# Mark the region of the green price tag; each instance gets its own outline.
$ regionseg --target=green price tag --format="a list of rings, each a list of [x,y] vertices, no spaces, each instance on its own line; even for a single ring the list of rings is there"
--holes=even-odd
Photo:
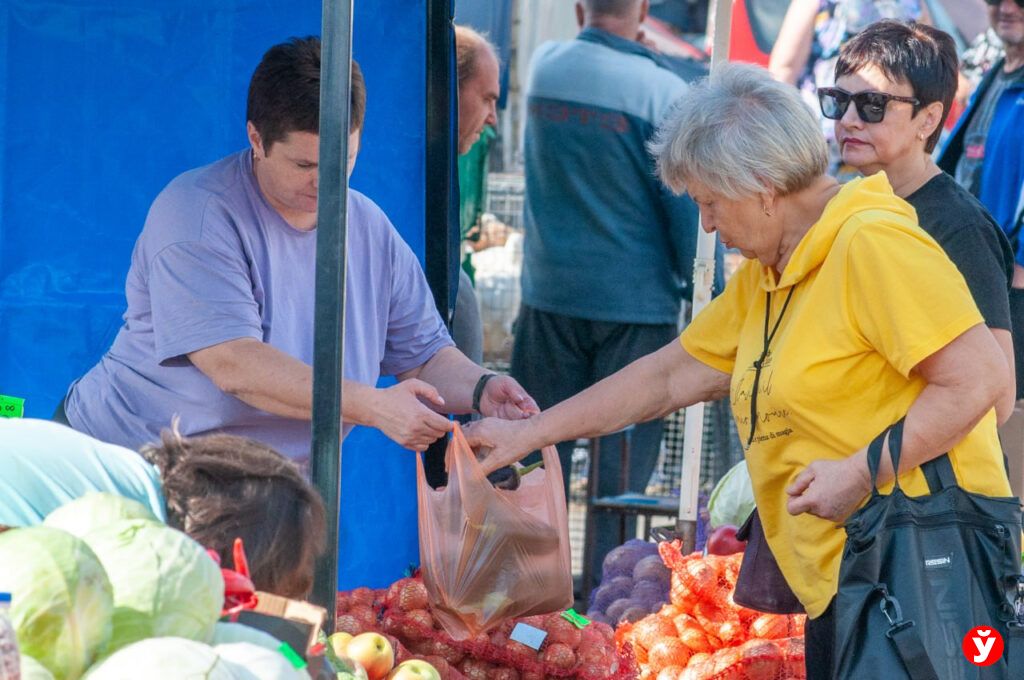
[[[0,417],[7,418],[19,418],[23,417],[25,399],[3,395],[0,395]]]
[[[577,628],[582,629],[591,623],[590,620],[579,614],[574,609],[570,609],[562,613],[561,617],[574,624]]]
[[[282,642],[278,649],[278,650],[291,664],[295,668],[300,670],[307,667],[306,661],[286,642]]]

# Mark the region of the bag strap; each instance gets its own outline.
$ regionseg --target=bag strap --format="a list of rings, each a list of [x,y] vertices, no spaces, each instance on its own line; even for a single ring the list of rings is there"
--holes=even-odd
[[[889,431],[888,428],[873,439],[868,448],[867,457],[869,472],[872,483],[872,497],[878,496],[877,479],[881,458],[883,445],[885,438]]]
[[[875,589],[881,596],[880,610],[891,625],[885,634],[894,644],[897,654],[904,666],[910,680],[940,680],[925,648],[918,630],[913,621],[904,620],[900,606],[897,600],[889,594],[885,586],[881,585]]]
[[[898,465],[901,458],[905,418],[901,418],[875,438],[869,446],[868,451],[868,466],[872,481],[872,495],[878,495],[877,486],[877,478],[882,452],[882,444],[888,437],[890,456],[894,471],[899,469]],[[947,452],[940,456],[925,463],[920,466],[927,482],[930,493],[935,494],[945,489],[959,486]],[[894,481],[894,489],[900,489],[898,475]]]

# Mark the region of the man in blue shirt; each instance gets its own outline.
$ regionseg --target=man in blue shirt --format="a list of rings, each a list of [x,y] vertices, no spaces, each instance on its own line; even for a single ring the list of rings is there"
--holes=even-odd
[[[1024,9],[1023,0],[987,0],[990,25],[1005,47],[1005,57],[996,62],[982,80],[939,158],[939,165],[982,202],[1010,239],[1017,256],[1010,297],[1014,344],[1017,366],[1017,398],[1024,397],[1024,270],[1024,246],[1019,235],[1024,221],[1024,82]]]
[[[585,0],[575,5],[581,32],[573,41],[543,44],[535,51],[530,71],[525,138],[525,228],[522,307],[516,325],[511,373],[545,409],[668,343],[677,333],[681,302],[690,296],[689,284],[697,236],[697,209],[689,198],[673,196],[656,178],[653,161],[645,147],[663,116],[688,87],[660,56],[641,44],[641,25],[648,10],[648,0]],[[662,426],[658,421],[637,426],[633,433],[628,488],[643,493],[658,458]],[[599,495],[618,493],[621,474],[617,444],[607,441],[601,462]],[[613,518],[597,521],[596,564],[617,541]],[[559,445],[563,468],[570,470],[572,442]]]

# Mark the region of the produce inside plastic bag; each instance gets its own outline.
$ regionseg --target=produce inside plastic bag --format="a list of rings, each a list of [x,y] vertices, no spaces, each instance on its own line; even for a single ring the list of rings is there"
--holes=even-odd
[[[708,505],[711,526],[715,528],[726,525],[741,526],[754,510],[755,506],[752,485],[747,467],[746,461],[741,461],[725,474],[712,491]]]
[[[448,486],[434,491],[427,482],[421,457],[417,457],[417,474],[421,565],[425,585],[435,606],[435,616],[445,630],[457,641],[486,631],[511,618],[552,612],[572,606],[573,598],[566,504],[561,468],[555,447],[547,447],[542,452],[544,467],[524,476],[517,490],[496,489],[487,479],[457,424],[447,450]]]

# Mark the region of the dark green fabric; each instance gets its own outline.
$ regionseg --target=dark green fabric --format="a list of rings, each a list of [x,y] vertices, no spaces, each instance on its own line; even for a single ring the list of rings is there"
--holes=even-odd
[[[461,235],[463,240],[467,240],[467,234],[478,222],[485,209],[487,197],[486,181],[487,175],[487,164],[490,148],[497,135],[493,127],[485,126],[479,138],[468,152],[459,157],[458,164],[460,195],[460,204],[459,208]],[[469,254],[465,254],[462,259],[462,267],[473,281],[475,272]],[[478,240],[479,232],[468,240]]]
[[[835,647],[833,677],[839,680],[918,677],[908,673],[895,640],[890,637],[898,624],[914,625],[909,634],[919,636],[925,654],[941,680],[1010,678],[1005,655],[992,666],[977,667],[967,661],[959,645],[967,631],[977,626],[992,626],[1007,640],[1014,617],[1013,605],[1020,576],[1021,512],[1018,498],[995,498],[967,492],[957,485],[949,459],[946,454],[923,465],[932,493],[919,497],[909,497],[897,486],[885,497],[874,488],[869,502],[846,521],[847,540],[840,569],[836,609]],[[898,467],[902,438],[902,419],[870,444],[868,456],[873,479],[877,478],[883,439],[887,434],[894,467]],[[903,640],[903,652],[921,658]],[[891,622],[879,605],[886,601]],[[924,664],[914,661],[915,671],[925,670]],[[951,486],[941,480],[955,480]]]

